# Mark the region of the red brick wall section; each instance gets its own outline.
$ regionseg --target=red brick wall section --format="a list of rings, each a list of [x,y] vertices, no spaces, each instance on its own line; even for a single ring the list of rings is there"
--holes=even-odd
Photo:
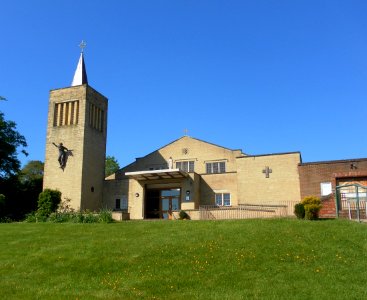
[[[354,180],[360,178],[365,180],[367,176],[367,158],[363,159],[357,159],[336,161],[332,161],[308,163],[303,163],[298,166],[300,181],[301,198],[313,195],[321,198],[323,207],[320,213],[320,217],[336,217],[334,195],[332,195],[321,197],[321,189],[320,184],[323,182],[331,182],[332,184],[333,193],[335,192],[335,188],[337,184],[338,179],[353,178]]]
[[[320,217],[323,218],[335,218],[336,216],[336,208],[334,195],[329,195],[331,196],[324,197],[323,196],[321,200],[322,208],[320,211]]]

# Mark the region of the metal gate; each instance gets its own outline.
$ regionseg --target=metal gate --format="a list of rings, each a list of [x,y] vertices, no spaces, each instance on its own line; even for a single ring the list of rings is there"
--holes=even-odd
[[[356,219],[359,221],[362,219],[367,219],[367,212],[366,208],[367,198],[367,187],[356,183],[352,184],[341,185],[336,187],[336,209],[337,217],[345,216],[346,212],[349,219]]]

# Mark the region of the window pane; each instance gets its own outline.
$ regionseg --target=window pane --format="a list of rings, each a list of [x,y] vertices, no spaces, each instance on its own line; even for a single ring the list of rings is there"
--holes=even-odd
[[[220,173],[225,173],[226,172],[225,167],[225,162],[220,162]]]
[[[210,174],[211,172],[211,164],[210,163],[206,163],[206,173]]]
[[[189,172],[194,172],[194,161],[190,161],[189,164]]]
[[[324,182],[320,184],[321,186],[321,196],[326,196],[332,194],[332,186],[331,182]]]
[[[222,206],[222,194],[215,194],[215,197],[216,205],[221,206]]]
[[[224,206],[230,206],[231,204],[230,199],[230,195],[229,193],[225,193],[224,192],[223,197]]]
[[[219,172],[218,167],[218,163],[213,163],[213,173],[218,173]]]
[[[123,195],[121,201],[121,209],[126,210],[128,209],[128,200],[126,195]]]
[[[181,171],[181,162],[176,162],[176,169],[180,169]]]
[[[121,207],[121,203],[120,199],[115,199],[115,207],[116,209],[120,209]]]

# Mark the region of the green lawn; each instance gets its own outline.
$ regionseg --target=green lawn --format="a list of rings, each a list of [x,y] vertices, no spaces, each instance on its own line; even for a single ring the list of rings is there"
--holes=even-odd
[[[367,299],[367,225],[354,222],[333,220],[313,222],[283,219],[266,220],[216,221],[133,221],[109,224],[74,224],[26,223],[0,224],[0,299],[214,299]]]

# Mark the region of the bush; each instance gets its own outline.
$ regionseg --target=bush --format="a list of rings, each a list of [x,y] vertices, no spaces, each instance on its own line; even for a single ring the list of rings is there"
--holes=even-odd
[[[56,190],[46,189],[44,191],[39,194],[37,215],[41,217],[48,217],[51,213],[56,211],[61,201],[61,192]]]
[[[48,219],[48,221],[55,223],[59,223],[70,222],[72,220],[73,216],[73,215],[69,213],[65,213],[53,212],[55,213],[51,213]]]
[[[82,213],[83,217],[83,222],[81,223],[98,223],[99,219],[99,216],[98,215],[94,213],[89,211],[84,211],[86,212]]]
[[[112,211],[108,209],[102,209],[101,211],[100,209],[99,216],[99,222],[102,223],[109,223],[113,222],[112,215]]]
[[[305,215],[305,209],[303,204],[301,203],[297,203],[294,208],[294,212],[295,214],[298,219],[304,219]]]
[[[25,219],[24,221],[29,223],[33,223],[37,222],[37,220],[36,213],[34,212],[30,212],[32,213],[27,214]]]
[[[183,210],[182,209],[179,213],[179,219],[182,220],[186,220],[184,219],[189,220],[190,218],[190,216]]]
[[[0,223],[11,223],[14,221],[12,219],[6,216],[4,217],[0,217]]]
[[[1,194],[0,195],[0,208],[3,209],[4,208],[6,203],[6,199],[5,195]]]
[[[301,202],[303,204],[305,211],[305,218],[308,220],[317,220],[319,217],[319,212],[322,207],[320,198],[319,198],[315,196],[307,196],[309,197],[305,197]]]

